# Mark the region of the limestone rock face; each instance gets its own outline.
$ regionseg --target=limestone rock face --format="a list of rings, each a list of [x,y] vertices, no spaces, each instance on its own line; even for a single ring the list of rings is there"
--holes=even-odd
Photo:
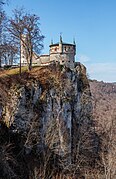
[[[4,121],[10,128],[13,133],[20,134],[25,138],[25,147],[27,153],[33,149],[36,145],[36,152],[39,152],[40,148],[46,146],[56,154],[62,156],[68,156],[68,162],[74,160],[74,156],[80,153],[83,155],[85,150],[85,154],[88,158],[89,147],[90,143],[86,139],[87,136],[91,135],[91,131],[92,127],[91,118],[92,111],[91,96],[88,80],[85,73],[82,73],[83,67],[79,64],[72,70],[62,66],[51,66],[46,68],[42,68],[31,73],[30,80],[28,80],[22,85],[12,84],[9,91],[9,99],[3,107],[2,112],[2,118]]]

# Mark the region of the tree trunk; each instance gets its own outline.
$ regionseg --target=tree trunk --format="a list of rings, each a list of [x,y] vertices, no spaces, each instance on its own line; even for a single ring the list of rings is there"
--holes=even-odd
[[[1,67],[1,57],[0,59],[0,69]]]
[[[21,46],[22,48],[21,43],[21,33],[20,36],[20,66],[19,73],[21,77],[21,49],[22,51]]]
[[[31,71],[32,67],[32,60],[33,54],[32,45],[31,48],[30,56],[29,65],[29,71]]]
[[[29,67],[29,71],[31,71],[32,67],[32,56],[30,59]]]

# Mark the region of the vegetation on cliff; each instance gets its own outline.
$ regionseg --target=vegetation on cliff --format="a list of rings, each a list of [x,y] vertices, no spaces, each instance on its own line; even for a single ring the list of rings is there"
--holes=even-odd
[[[86,167],[90,165],[94,162],[94,156],[92,152],[95,152],[93,144],[94,140],[92,134],[94,134],[91,117],[91,103],[89,85],[86,75],[81,73],[81,65],[77,67],[72,71],[64,66],[57,65],[50,65],[52,66],[37,68],[33,68],[31,72],[23,72],[22,77],[17,74],[13,74],[11,70],[1,74],[0,80],[1,88],[1,99],[1,129],[5,128],[6,132],[2,136],[7,139],[1,143],[1,148],[2,154],[6,152],[5,156],[9,155],[13,156],[6,161],[7,165],[3,162],[1,169],[1,178],[9,178],[9,176],[16,178],[32,178],[37,177],[48,178],[60,175],[67,177],[81,176]],[[4,169],[8,164],[9,170]],[[89,136],[87,141],[86,139],[87,135]],[[7,150],[3,150],[5,146]],[[21,171],[23,166],[23,172]],[[90,161],[88,162],[89,157]]]

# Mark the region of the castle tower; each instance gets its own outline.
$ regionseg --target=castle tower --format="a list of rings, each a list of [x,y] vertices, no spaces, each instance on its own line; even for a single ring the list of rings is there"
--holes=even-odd
[[[67,67],[74,68],[75,59],[76,51],[76,45],[74,40],[73,44],[65,43],[62,41],[62,37],[60,34],[60,41],[58,43],[52,44],[50,46],[50,61],[53,61],[60,62],[61,65],[65,64]]]

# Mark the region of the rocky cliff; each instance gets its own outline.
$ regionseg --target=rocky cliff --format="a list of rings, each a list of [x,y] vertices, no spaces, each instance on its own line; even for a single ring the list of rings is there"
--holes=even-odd
[[[79,177],[83,170],[82,174],[86,169],[86,167],[93,167],[93,163],[97,152],[96,149],[95,133],[92,121],[92,105],[90,89],[88,80],[86,76],[86,71],[84,66],[78,63],[73,70],[60,65],[53,65],[46,67],[33,68],[31,72],[24,72],[20,78],[18,74],[6,75],[1,74],[0,79],[0,88],[1,92],[0,97],[1,132],[3,127],[7,132],[6,140],[1,142],[1,150],[3,150],[3,146],[11,144],[13,147],[12,154],[17,165],[14,167],[13,161],[4,159],[9,167],[9,170],[11,178],[49,178],[55,176],[57,172],[62,173],[66,176],[72,176]],[[5,174],[3,162],[3,167],[0,168],[2,178],[8,178],[9,175],[8,170]],[[27,167],[29,171],[27,173]]]

